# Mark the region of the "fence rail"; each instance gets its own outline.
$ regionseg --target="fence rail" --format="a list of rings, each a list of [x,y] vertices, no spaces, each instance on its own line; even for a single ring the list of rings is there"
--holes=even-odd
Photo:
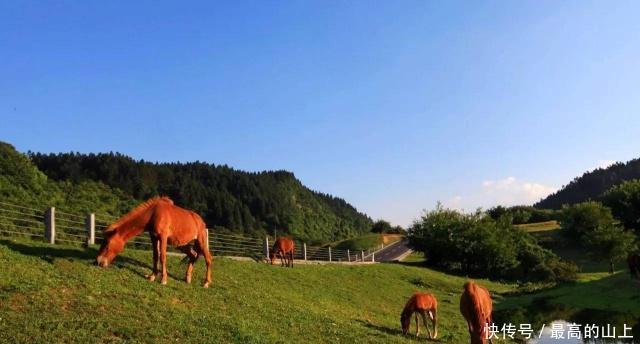
[[[58,210],[54,207],[41,208],[33,206],[14,204],[0,200],[0,236],[23,237],[42,239],[52,244],[59,242],[67,244],[87,245],[100,244],[104,238],[104,229],[118,218],[112,215],[91,213],[84,215]],[[233,256],[248,257],[261,261],[269,258],[274,238],[268,236],[263,238],[242,236],[233,234],[208,231],[208,244],[214,255],[221,256]],[[339,250],[328,246],[309,246],[304,242],[296,241],[295,260],[314,261],[322,261],[339,263],[348,262],[375,262],[375,252],[382,247],[370,250],[364,251]],[[127,246],[139,249],[149,250],[152,245],[150,237],[146,235],[140,235],[128,241]]]

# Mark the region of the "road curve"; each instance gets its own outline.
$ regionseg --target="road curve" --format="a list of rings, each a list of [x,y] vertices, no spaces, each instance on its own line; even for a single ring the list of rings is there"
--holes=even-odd
[[[403,239],[399,241],[394,243],[376,252],[375,253],[375,260],[379,262],[390,262],[395,261],[402,257],[408,253],[412,252],[411,248],[408,247],[408,239]]]

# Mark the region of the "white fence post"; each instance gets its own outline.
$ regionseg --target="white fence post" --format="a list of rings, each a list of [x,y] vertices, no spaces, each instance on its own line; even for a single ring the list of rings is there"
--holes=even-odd
[[[375,262],[375,252],[372,253],[372,259],[371,257],[372,260],[370,261]]]
[[[347,249],[347,253],[348,261],[349,263],[351,261],[350,257],[350,253],[349,249]]]
[[[307,261],[307,248],[306,243],[303,243],[303,248],[304,260]]]
[[[46,210],[44,215],[45,225],[45,239],[51,244],[55,244],[55,208],[51,207]]]
[[[86,227],[88,237],[87,238],[87,244],[90,245],[94,245],[95,243],[95,214],[93,213],[89,213],[85,219],[85,229]]]
[[[263,251],[265,258],[265,260],[268,260],[269,258],[269,238],[270,237],[266,236],[263,242]]]
[[[362,250],[361,253],[362,262],[365,262],[365,257],[364,250]]]
[[[331,247],[328,248],[329,262],[333,261],[332,260]]]

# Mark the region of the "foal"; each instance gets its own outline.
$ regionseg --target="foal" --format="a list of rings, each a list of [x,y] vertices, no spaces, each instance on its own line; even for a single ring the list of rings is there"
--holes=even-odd
[[[437,336],[437,300],[433,294],[416,292],[414,295],[412,295],[406,304],[401,314],[401,324],[402,330],[405,335],[409,332],[410,328],[411,317],[415,312],[416,336],[419,336],[420,332],[418,314],[421,315],[424,325],[427,330],[429,337],[435,339]],[[427,322],[427,313],[433,324],[434,332],[432,337],[432,335]]]

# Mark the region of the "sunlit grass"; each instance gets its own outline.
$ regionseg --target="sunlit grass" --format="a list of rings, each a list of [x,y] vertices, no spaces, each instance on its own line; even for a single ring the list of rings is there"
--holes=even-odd
[[[258,263],[215,259],[212,288],[201,288],[204,266],[202,260],[197,263],[192,286],[181,281],[185,266],[180,264],[180,257],[169,257],[169,271],[172,277],[166,287],[146,280],[142,276],[149,272],[151,253],[127,249],[112,267],[103,270],[93,265],[96,250],[27,241],[11,241],[0,239],[0,342],[21,343],[136,343],[140,342],[239,343],[331,343],[339,342],[368,343],[396,343],[415,342],[416,338],[400,334],[399,314],[407,299],[416,290],[427,290],[435,294],[440,303],[440,343],[462,343],[467,341],[466,325],[458,309],[459,298],[465,278],[448,275],[428,269],[397,264],[381,264],[361,266],[327,265],[300,265],[290,269]],[[501,301],[499,294],[515,291],[514,285],[480,281],[493,291],[496,300]]]

